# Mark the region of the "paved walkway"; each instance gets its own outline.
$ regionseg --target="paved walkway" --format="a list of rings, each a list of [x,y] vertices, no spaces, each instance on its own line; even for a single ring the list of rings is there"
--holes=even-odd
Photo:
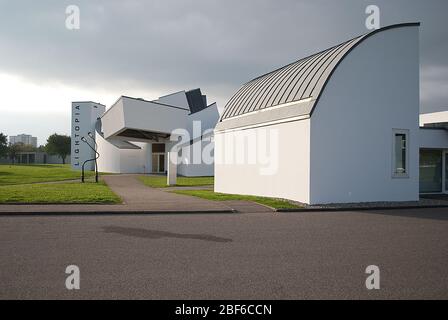
[[[0,205],[0,213],[22,214],[45,213],[51,214],[62,213],[70,213],[74,214],[79,213],[149,213],[191,213],[195,212],[200,213],[237,212],[261,212],[269,209],[255,203],[243,201],[213,201],[190,196],[177,194],[146,186],[138,180],[138,175],[130,175],[117,175],[103,176],[102,178],[114,192],[123,199],[123,204],[113,204],[109,205],[95,204],[44,204],[28,205],[24,204],[18,205],[8,204],[4,205]]]

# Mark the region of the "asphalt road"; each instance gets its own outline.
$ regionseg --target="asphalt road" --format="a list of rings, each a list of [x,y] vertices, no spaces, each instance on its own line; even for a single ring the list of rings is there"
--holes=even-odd
[[[76,298],[217,299],[268,299],[337,298],[341,299],[374,298],[448,298],[448,209],[415,209],[405,210],[346,212],[216,214],[89,216],[72,216],[0,217],[0,298],[45,298]],[[81,275],[80,290],[69,291],[65,287],[65,267],[72,264],[79,266]],[[380,290],[367,290],[365,286],[367,265],[377,265],[380,269]]]

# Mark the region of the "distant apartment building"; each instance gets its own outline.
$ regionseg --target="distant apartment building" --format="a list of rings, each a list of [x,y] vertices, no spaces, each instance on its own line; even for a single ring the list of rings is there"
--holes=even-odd
[[[37,147],[37,137],[34,137],[30,135],[24,134],[20,134],[15,136],[10,136],[9,139],[10,144],[14,144],[21,143],[28,145],[32,145],[33,147]]]

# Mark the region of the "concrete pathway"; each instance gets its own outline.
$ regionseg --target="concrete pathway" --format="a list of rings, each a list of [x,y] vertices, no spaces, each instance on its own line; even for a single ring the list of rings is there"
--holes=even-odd
[[[223,202],[208,200],[190,196],[181,195],[163,191],[146,186],[138,180],[138,175],[111,175],[102,177],[103,179],[112,190],[124,200],[123,204],[110,205],[68,204],[58,204],[14,205],[12,204],[0,205],[0,213],[9,213],[13,214],[22,213],[91,213],[156,213],[161,212],[190,213],[195,212],[202,213],[225,212],[234,212],[234,210]]]
[[[123,174],[119,175],[110,175],[102,176],[102,178],[111,189],[124,200],[122,204],[38,204],[31,205],[25,204],[6,204],[0,205],[0,215],[17,214],[102,214],[161,213],[230,213],[237,212],[241,213],[264,212],[272,212],[273,210],[265,206],[249,201],[213,201],[191,196],[176,194],[168,191],[183,189],[204,189],[204,187],[188,187],[152,188],[145,185],[138,179],[139,175],[131,174]],[[211,185],[206,188],[212,188]]]
[[[216,201],[212,201],[195,197],[187,196],[163,191],[163,189],[153,188],[144,185],[138,178],[139,175],[112,175],[110,176],[104,176],[103,179],[112,190],[123,199],[124,203],[135,208],[158,210],[194,211],[211,210],[230,210],[231,208],[222,203]]]

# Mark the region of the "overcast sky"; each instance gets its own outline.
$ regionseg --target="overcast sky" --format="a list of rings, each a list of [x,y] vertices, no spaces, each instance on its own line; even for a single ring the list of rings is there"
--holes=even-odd
[[[40,144],[44,144],[47,136],[54,132],[70,134],[70,101],[91,100],[110,106],[121,94],[151,99],[170,92],[200,87],[210,103],[216,100],[221,108],[241,84],[258,75],[366,32],[365,22],[367,5],[374,4],[380,7],[382,26],[404,22],[421,21],[421,112],[448,109],[448,51],[448,0],[389,0],[379,1],[345,0],[166,0],[43,1],[0,0],[0,131],[9,135],[27,133],[37,136]],[[65,25],[67,5],[77,5],[80,9],[80,30],[68,30]]]

